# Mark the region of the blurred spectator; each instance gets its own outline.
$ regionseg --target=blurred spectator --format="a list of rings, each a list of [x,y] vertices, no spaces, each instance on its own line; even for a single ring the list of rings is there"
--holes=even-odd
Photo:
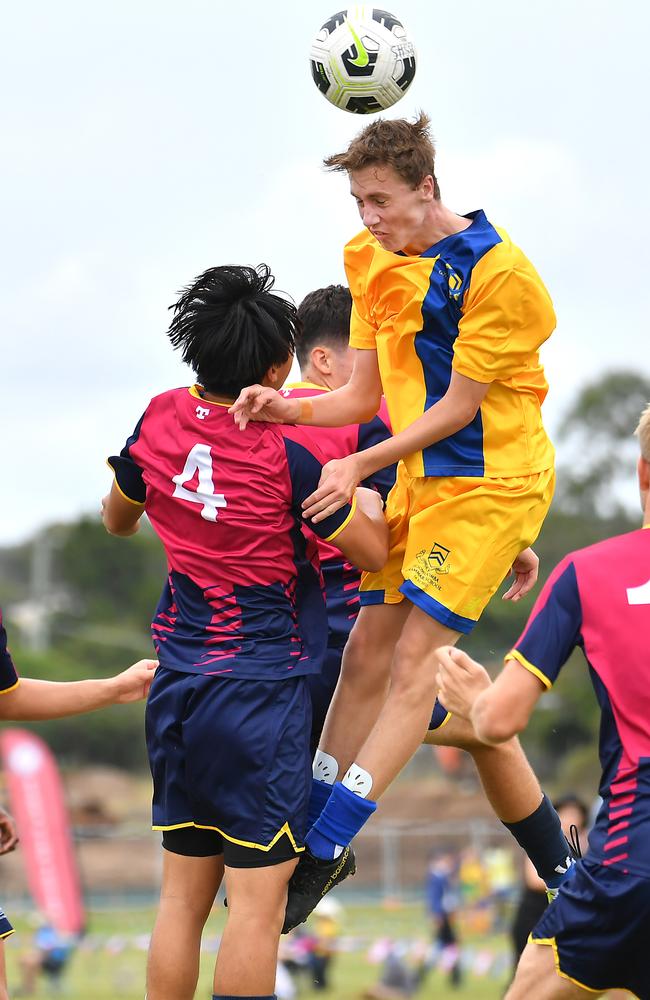
[[[436,963],[448,970],[450,985],[455,988],[460,985],[461,979],[460,949],[456,927],[456,915],[460,902],[459,868],[457,858],[449,852],[434,858],[430,864],[426,887],[426,905],[432,922],[433,938],[437,952]]]
[[[315,907],[310,924],[313,935],[313,944],[309,956],[309,964],[312,974],[313,988],[318,991],[324,991],[330,988],[330,980],[331,966],[337,947],[337,941],[340,931],[340,922],[343,909],[336,899],[327,896]]]
[[[21,982],[15,996],[32,996],[37,990],[38,980],[41,975],[46,978],[52,992],[60,992],[62,975],[74,949],[74,942],[69,935],[63,935],[48,923],[41,923],[34,933],[31,949],[20,956]]]
[[[507,929],[509,922],[510,905],[516,888],[516,874],[511,849],[503,847],[492,847],[485,851],[484,858],[489,895],[493,905],[493,915],[492,932],[500,932]]]
[[[415,962],[410,954],[411,947],[409,944],[385,939],[376,943],[374,951],[381,950],[383,964],[379,982],[362,993],[363,1000],[408,1000],[417,994],[431,965],[420,951],[415,956]]]

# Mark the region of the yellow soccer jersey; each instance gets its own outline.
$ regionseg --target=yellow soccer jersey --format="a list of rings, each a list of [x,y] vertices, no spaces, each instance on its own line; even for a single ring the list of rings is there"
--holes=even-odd
[[[540,408],[548,387],[537,351],[555,328],[555,315],[550,297],[531,263],[503,230],[495,230],[481,210],[468,216],[472,224],[462,232],[448,236],[417,257],[384,250],[367,229],[355,237],[345,248],[345,267],[353,299],[350,345],[357,349],[376,349],[383,387],[394,433],[406,428],[446,393],[453,370],[479,382],[491,384],[474,420],[459,432],[404,459],[411,477],[432,476],[520,477],[552,467],[555,453],[542,424]]]

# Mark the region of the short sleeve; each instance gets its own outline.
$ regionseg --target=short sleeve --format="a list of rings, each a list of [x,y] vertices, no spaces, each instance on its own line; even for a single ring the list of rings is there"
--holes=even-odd
[[[550,297],[531,264],[518,264],[496,271],[488,265],[490,254],[486,255],[475,267],[463,307],[454,348],[453,368],[460,374],[483,383],[508,380],[527,368],[538,364],[537,353],[541,345],[551,334],[555,326],[555,315]]]
[[[344,253],[344,262],[347,280],[353,300],[350,323],[350,347],[357,349],[376,349],[376,326],[372,319],[365,297],[367,289],[369,270],[372,264],[373,254],[371,247],[365,244],[365,235],[361,243],[358,236],[346,246]]]
[[[6,631],[2,619],[2,613],[0,609],[0,695],[7,693],[16,687],[19,682],[19,678],[11,656],[8,649]]]
[[[136,427],[119,454],[111,456],[106,461],[114,472],[116,485],[124,498],[137,505],[144,505],[146,498],[146,487],[143,476],[143,470],[131,456],[131,449],[139,437],[144,414],[140,419]]]
[[[369,320],[363,313],[363,303],[359,303],[353,300],[350,322],[350,337],[349,344],[351,348],[364,350],[376,349],[376,329]]]
[[[282,428],[291,483],[294,514],[301,523],[305,523],[318,537],[326,541],[333,541],[353,517],[356,507],[355,499],[321,522],[304,521],[302,517],[302,502],[318,488],[324,458],[315,444],[301,439],[301,427],[286,427]]]
[[[544,586],[534,606],[524,631],[511,651],[507,654],[506,659],[515,659],[541,680],[548,689],[555,681],[562,667],[577,645],[581,644],[582,611],[575,567],[572,557],[568,555],[555,569]]]

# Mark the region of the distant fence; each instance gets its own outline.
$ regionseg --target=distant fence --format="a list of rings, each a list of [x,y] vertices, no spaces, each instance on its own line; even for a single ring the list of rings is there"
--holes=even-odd
[[[341,894],[350,899],[354,897],[395,901],[407,901],[422,895],[428,866],[433,855],[449,852],[460,854],[469,850],[482,857],[489,848],[514,845],[514,841],[498,821],[484,818],[472,818],[467,820],[431,821],[384,820],[370,823],[353,842],[357,860],[357,875],[341,887]],[[162,863],[160,835],[139,826],[128,828],[76,828],[75,840],[84,890],[90,905],[124,905],[154,902],[159,890]],[[0,892],[5,908],[12,902],[22,907],[30,907],[23,862],[19,851],[0,860]]]

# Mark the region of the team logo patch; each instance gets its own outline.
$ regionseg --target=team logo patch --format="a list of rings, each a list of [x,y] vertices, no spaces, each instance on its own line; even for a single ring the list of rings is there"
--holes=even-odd
[[[446,561],[450,553],[449,549],[435,542],[428,556],[428,561],[438,568],[442,567]]]
[[[197,406],[195,412],[198,419],[203,420],[209,415],[210,411],[208,408],[200,407],[202,406]]]

